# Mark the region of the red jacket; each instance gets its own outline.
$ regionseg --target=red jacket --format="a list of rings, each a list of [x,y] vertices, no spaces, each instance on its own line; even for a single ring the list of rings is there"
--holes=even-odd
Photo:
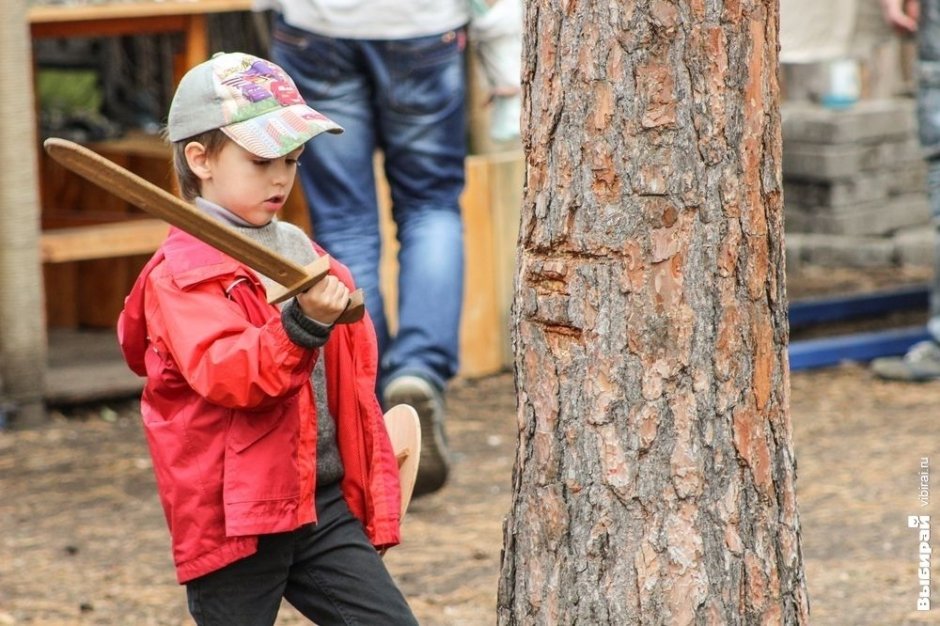
[[[138,277],[118,321],[118,337],[130,369],[147,378],[141,401],[141,411],[160,496],[172,539],[178,582],[189,581],[256,552],[258,534],[289,531],[315,521],[316,410],[310,375],[319,351],[305,349],[291,342],[283,328],[278,308],[266,303],[264,287],[251,270],[180,230],[172,229],[169,237]],[[374,330],[367,315],[362,322],[335,327],[324,349],[329,409],[336,420],[338,446],[346,473],[341,486],[352,513],[361,520],[371,542],[379,548],[399,543],[399,488],[397,466],[375,393],[377,350]],[[352,288],[352,279],[346,267],[334,262],[331,271]]]

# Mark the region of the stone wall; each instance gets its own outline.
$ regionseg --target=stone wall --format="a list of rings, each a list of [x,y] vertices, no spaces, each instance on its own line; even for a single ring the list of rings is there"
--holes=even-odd
[[[879,3],[873,0],[838,0],[822,3],[817,0],[781,0],[781,66],[783,133],[783,174],[788,264],[792,269],[802,264],[858,267],[933,266],[934,246],[925,186],[926,171],[917,140],[914,95],[915,52],[913,38],[897,36],[883,21]],[[845,108],[833,109],[822,106],[836,81],[834,68],[847,62],[855,66],[858,102]],[[820,31],[830,32],[830,37],[812,36]]]
[[[930,214],[925,191],[926,170],[917,141],[913,98],[861,100],[848,109],[832,110],[808,101],[787,102],[782,106],[783,126],[783,176],[788,262],[792,268],[802,263],[821,265],[865,267],[899,265],[932,265]]]

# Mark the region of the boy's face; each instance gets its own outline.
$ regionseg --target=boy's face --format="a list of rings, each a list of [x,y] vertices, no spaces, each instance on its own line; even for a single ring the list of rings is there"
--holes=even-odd
[[[193,169],[202,180],[201,194],[203,198],[221,206],[255,226],[262,226],[270,222],[283,206],[294,183],[299,156],[303,151],[303,146],[280,158],[268,159],[257,157],[233,142],[227,141],[218,153],[205,157],[200,170]]]

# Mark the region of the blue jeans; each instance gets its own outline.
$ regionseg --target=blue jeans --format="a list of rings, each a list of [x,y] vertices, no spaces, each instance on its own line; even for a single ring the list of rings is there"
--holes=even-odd
[[[345,128],[342,135],[322,135],[309,142],[300,160],[300,178],[310,210],[314,239],[351,269],[358,286],[365,290],[367,308],[378,334],[380,357],[379,388],[398,375],[418,373],[441,389],[458,369],[458,336],[463,287],[463,228],[458,200],[463,189],[466,140],[464,37],[460,31],[404,40],[360,40],[328,38],[295,28],[276,16],[271,58],[288,72],[310,105]],[[376,149],[384,152],[385,174],[390,187],[399,244],[398,332],[391,337],[378,284],[381,244],[373,162]]]

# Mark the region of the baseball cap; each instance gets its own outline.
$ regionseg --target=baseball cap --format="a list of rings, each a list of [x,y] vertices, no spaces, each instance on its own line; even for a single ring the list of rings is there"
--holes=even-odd
[[[278,158],[294,150],[321,132],[342,133],[342,127],[307,105],[293,81],[282,68],[267,60],[244,53],[218,53],[208,60],[190,69],[181,80],[171,104],[168,117],[168,137],[172,143],[218,128],[236,143],[253,154],[263,158]]]

